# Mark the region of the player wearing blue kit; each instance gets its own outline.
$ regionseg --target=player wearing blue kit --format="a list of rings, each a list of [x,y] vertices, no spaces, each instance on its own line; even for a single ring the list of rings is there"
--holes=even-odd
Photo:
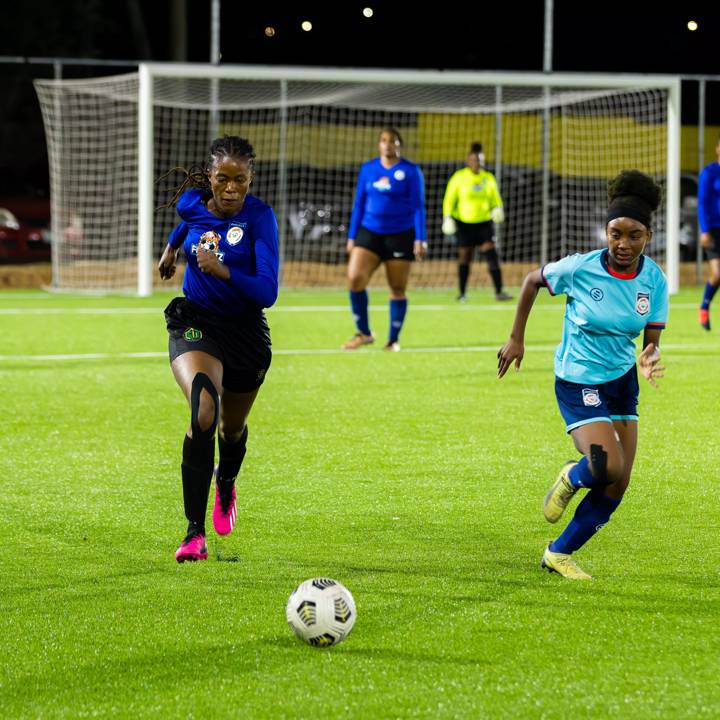
[[[592,577],[577,566],[572,554],[583,546],[607,522],[620,503],[629,483],[638,439],[638,385],[635,358],[635,339],[643,331],[643,349],[637,361],[641,372],[654,387],[665,370],[659,363],[659,338],[667,320],[668,304],[666,279],[659,267],[643,253],[652,236],[651,216],[660,203],[660,189],[651,178],[635,170],[625,170],[608,184],[609,205],[606,229],[608,248],[565,258],[530,272],[524,281],[510,338],[498,353],[498,377],[503,377],[514,360],[518,370],[524,354],[524,335],[528,317],[539,289],[544,286],[553,294],[567,295],[562,341],[555,354],[556,396],[566,426],[583,458],[565,464],[544,500],[544,518],[555,524],[579,488],[589,489],[568,525],[543,553],[542,566],[567,578],[584,580]]]
[[[699,310],[699,320],[702,327],[710,331],[710,318],[709,314],[710,304],[720,284],[720,138],[718,138],[715,149],[718,160],[705,167],[700,174],[698,190],[698,217],[701,234],[700,239],[710,266],[710,278],[705,287],[702,301]]]
[[[271,362],[270,334],[262,308],[273,306],[278,294],[278,229],[273,209],[247,192],[253,179],[255,153],[247,140],[232,135],[213,141],[206,168],[189,174],[176,196],[181,223],[172,231],[158,267],[161,278],[170,279],[175,273],[177,252],[182,244],[187,263],[183,284],[184,296],[173,299],[165,311],[172,371],[189,404],[191,417],[182,452],[182,481],[185,513],[188,521],[187,534],[175,555],[178,562],[207,559],[205,519],[208,496],[214,474],[216,485],[213,524],[217,534],[226,535],[232,531],[237,515],[235,481],[245,455],[248,434],[247,418]],[[216,428],[219,453],[219,464],[214,468]],[[193,187],[180,194],[189,185]]]
[[[353,350],[375,342],[369,325],[367,285],[376,269],[384,262],[390,293],[390,328],[385,350],[396,351],[400,349],[399,338],[407,310],[406,290],[412,261],[424,257],[427,248],[424,200],[424,180],[420,167],[400,157],[402,140],[398,130],[387,128],[381,131],[378,139],[380,156],[363,164],[359,174],[349,229],[347,248],[349,259],[348,275],[351,307],[357,330],[356,335],[343,345],[344,350]]]

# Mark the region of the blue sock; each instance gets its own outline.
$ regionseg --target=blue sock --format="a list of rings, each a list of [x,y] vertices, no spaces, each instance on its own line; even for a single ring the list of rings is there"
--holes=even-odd
[[[366,290],[360,291],[350,291],[350,301],[354,319],[359,332],[365,335],[370,335],[371,333],[369,326],[368,313],[368,294]]]
[[[708,281],[705,286],[704,293],[701,305],[701,309],[709,309],[710,304],[714,296],[718,289],[718,287],[714,286]]]
[[[390,319],[390,323],[389,342],[396,342],[398,339],[403,325],[408,303],[407,298],[403,299],[390,299],[389,303]]]
[[[571,554],[580,548],[600,529],[609,521],[611,515],[619,505],[621,501],[604,496],[601,490],[591,490],[579,504],[573,518],[562,533],[550,546],[550,551],[567,554]]]
[[[591,488],[595,484],[595,480],[591,472],[588,459],[584,455],[575,466],[570,471],[568,476],[574,488],[578,488],[582,487],[587,488]]]

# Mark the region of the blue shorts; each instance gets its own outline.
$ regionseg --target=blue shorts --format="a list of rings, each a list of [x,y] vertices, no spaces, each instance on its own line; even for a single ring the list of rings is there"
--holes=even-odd
[[[634,365],[626,374],[614,380],[599,384],[579,384],[566,381],[556,377],[555,390],[560,411],[566,423],[566,432],[589,423],[601,421],[611,422],[615,420],[638,420],[637,409],[639,390],[636,366]]]

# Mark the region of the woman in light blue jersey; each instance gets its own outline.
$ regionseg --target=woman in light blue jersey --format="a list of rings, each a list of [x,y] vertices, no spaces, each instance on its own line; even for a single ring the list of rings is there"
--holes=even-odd
[[[367,286],[376,269],[384,262],[390,293],[389,309],[390,319],[389,337],[384,350],[399,351],[399,337],[407,310],[406,290],[412,261],[424,257],[427,248],[424,199],[424,180],[420,167],[400,156],[402,140],[398,131],[393,128],[384,128],[379,135],[379,157],[366,162],[360,169],[350,223],[347,250],[349,257],[348,275],[351,307],[357,332],[342,348],[346,350],[355,350],[375,341],[369,325]]]
[[[188,401],[191,416],[182,451],[182,479],[184,507],[188,523],[187,534],[174,556],[179,563],[208,558],[205,525],[206,508],[213,475],[216,487],[212,526],[220,536],[232,532],[237,516],[235,480],[245,456],[248,433],[246,421],[271,362],[270,332],[262,309],[273,305],[278,295],[278,227],[272,208],[248,193],[254,176],[254,149],[246,139],[230,135],[212,142],[208,164],[187,173],[188,178],[175,195],[180,222],[171,233],[157,269],[162,279],[170,279],[175,273],[177,252],[182,244],[187,263],[183,283],[184,297],[174,298],[165,310],[171,367],[176,381]],[[219,455],[218,466],[214,468],[216,430]]]
[[[643,332],[643,349],[637,361],[643,376],[654,386],[665,369],[660,365],[659,338],[668,316],[667,280],[659,267],[643,252],[652,238],[651,217],[660,202],[660,188],[651,178],[636,170],[625,170],[608,183],[607,249],[569,256],[530,272],[524,280],[510,337],[498,353],[498,377],[502,379],[513,361],[518,370],[524,354],[524,336],[528,317],[539,289],[545,285],[552,295],[563,293],[567,296],[562,341],[555,354],[556,397],[567,428],[582,459],[566,463],[544,499],[544,518],[555,524],[579,488],[589,489],[565,530],[543,553],[542,567],[571,579],[590,579],[571,556],[608,522],[629,484],[638,439],[638,391],[635,339]]]

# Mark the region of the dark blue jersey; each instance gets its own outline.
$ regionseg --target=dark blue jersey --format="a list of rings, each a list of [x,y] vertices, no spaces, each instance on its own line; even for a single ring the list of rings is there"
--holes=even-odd
[[[712,229],[720,229],[720,162],[714,162],[704,168],[700,174],[698,192],[698,215],[701,232],[708,232]]]
[[[246,195],[241,212],[229,218],[220,218],[209,211],[205,204],[207,197],[201,190],[193,189],[183,194],[177,204],[177,211],[182,220],[169,234],[168,244],[177,249],[182,244],[187,260],[187,266],[183,282],[183,292],[191,302],[220,315],[231,316],[248,310],[271,307],[277,299],[279,258],[277,221],[273,209],[254,196]],[[197,265],[197,252],[201,248],[214,252],[218,258],[230,271],[230,279],[224,280],[202,272]]]
[[[348,235],[349,239],[355,240],[360,225],[377,234],[395,234],[414,229],[415,240],[426,240],[426,232],[424,197],[424,179],[420,168],[410,161],[402,159],[390,168],[385,168],[378,157],[363,164],[360,169]]]

